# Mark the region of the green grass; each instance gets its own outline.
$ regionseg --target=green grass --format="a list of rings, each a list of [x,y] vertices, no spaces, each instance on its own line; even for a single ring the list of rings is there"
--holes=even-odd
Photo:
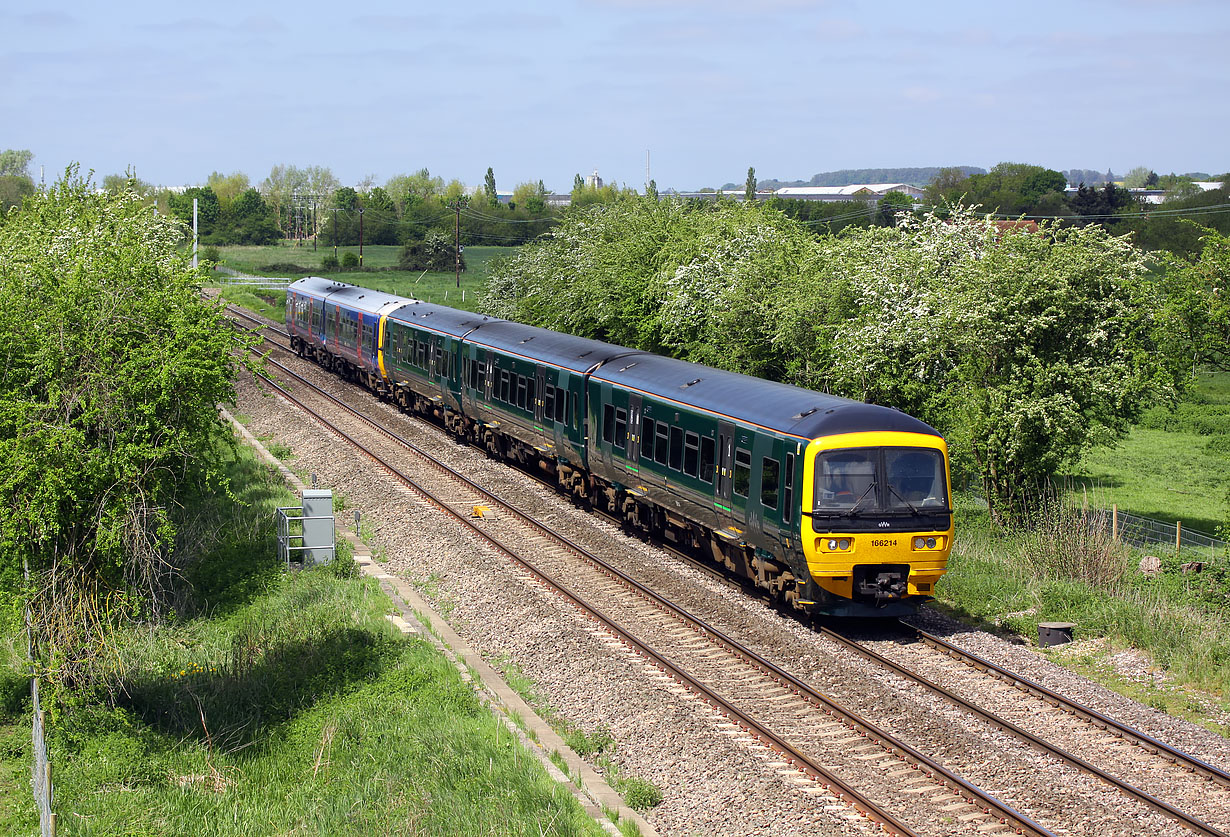
[[[123,674],[111,701],[102,692],[79,695],[62,706],[51,730],[59,833],[68,835],[456,834],[600,834],[600,830],[566,789],[559,788],[481,703],[453,666],[423,640],[406,640],[383,618],[391,605],[373,579],[359,577],[344,554],[334,566],[286,574],[275,559],[271,534],[271,507],[293,501],[268,470],[246,456],[230,464],[236,477],[233,497],[198,498],[192,512],[202,514],[213,545],[185,579],[192,591],[174,622],[126,628],[117,639]],[[31,833],[33,809],[28,800],[28,717],[22,704],[23,677],[10,666],[0,679],[0,780],[9,792],[0,808],[0,832]]]
[[[1178,556],[1162,554],[1162,572],[1152,579],[1134,570],[1143,553],[1093,536],[1074,548],[1075,540],[1045,539],[1020,531],[1005,531],[992,524],[983,504],[970,496],[957,495],[957,537],[946,574],[936,589],[937,604],[957,617],[992,630],[1017,634],[1035,642],[1039,621],[1066,621],[1076,623],[1075,639],[1105,638],[1108,642],[1098,656],[1103,660],[1118,649],[1142,648],[1170,679],[1165,700],[1156,689],[1146,696],[1150,702],[1224,734],[1230,733],[1209,715],[1230,708],[1230,571],[1223,564],[1192,575],[1182,573]],[[1084,659],[1073,666],[1132,697],[1141,697],[1139,686],[1125,683],[1105,666]],[[1082,551],[1096,571],[1082,573],[1079,560],[1051,561],[1049,555]],[[1113,581],[1097,583],[1083,578],[1113,575]],[[1076,515],[1066,521],[1069,532],[1079,528]]]
[[[1119,446],[1091,450],[1068,478],[1078,494],[1086,491],[1092,500],[1107,509],[1115,504],[1131,513],[1173,522],[1182,521],[1184,526],[1214,535],[1230,518],[1230,373],[1201,374],[1192,392],[1176,407],[1155,406],[1146,412],[1142,421]]]
[[[508,247],[466,246],[465,251],[467,270],[460,275],[460,289],[454,272],[429,272],[385,270],[396,266],[401,250],[399,246],[364,246],[364,267],[379,268],[379,272],[357,271],[323,272],[321,260],[333,252],[332,248],[320,248],[313,251],[310,244],[298,247],[285,244],[263,246],[220,246],[221,265],[246,273],[299,278],[306,275],[318,275],[357,285],[468,310],[475,310],[478,295],[485,291],[489,267],[494,258],[515,253],[518,248]],[[262,267],[280,264],[291,264],[304,268],[300,272],[281,269],[266,271]],[[338,248],[339,257],[348,250],[357,253],[358,247]]]

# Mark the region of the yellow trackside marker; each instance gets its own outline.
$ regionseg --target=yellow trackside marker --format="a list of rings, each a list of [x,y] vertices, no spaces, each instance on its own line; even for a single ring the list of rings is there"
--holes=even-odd
[[[491,511],[490,508],[482,505],[475,505],[472,509],[472,517],[478,519],[485,519],[488,513]]]

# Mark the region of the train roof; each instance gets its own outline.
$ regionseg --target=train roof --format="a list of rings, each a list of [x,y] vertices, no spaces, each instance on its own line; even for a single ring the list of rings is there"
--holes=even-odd
[[[598,365],[619,357],[645,354],[638,350],[501,319],[471,335],[469,339],[475,343],[509,353],[524,355],[537,362],[551,364],[575,372],[585,372]]]
[[[898,431],[940,436],[938,432],[923,422],[893,408],[868,404],[771,381],[648,353],[643,353],[606,363],[593,374],[595,378],[635,389],[654,397],[682,402],[732,419],[757,425],[776,431],[810,439],[833,434],[866,431]]]
[[[462,337],[477,328],[504,321],[480,314],[422,301],[412,301],[387,314],[390,320],[399,321],[409,325],[425,327],[455,337]]]
[[[321,277],[306,277],[289,285],[288,290],[347,306],[352,309],[374,314],[389,310],[390,306],[394,307],[403,306],[415,301],[408,298],[386,292],[364,288]]]

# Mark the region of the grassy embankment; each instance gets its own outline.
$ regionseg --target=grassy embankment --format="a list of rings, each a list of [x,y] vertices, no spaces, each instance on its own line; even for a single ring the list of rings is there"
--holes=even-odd
[[[59,831],[69,835],[175,834],[232,835],[281,834],[601,834],[601,829],[487,711],[454,667],[425,640],[405,640],[383,618],[391,605],[374,580],[358,576],[347,554],[332,567],[287,574],[274,558],[272,510],[295,502],[273,473],[245,453],[230,463],[236,495],[195,498],[196,530],[214,533],[203,556],[185,578],[191,592],[170,624],[126,628],[113,639],[124,672],[113,703],[101,693],[79,696],[53,719],[52,751]],[[12,653],[0,676],[0,834],[31,833],[38,829],[29,788],[29,687]]]
[[[319,275],[345,282],[466,310],[475,310],[477,294],[484,290],[490,262],[495,258],[517,252],[515,247],[466,246],[464,254],[467,269],[460,275],[460,289],[454,272],[432,272],[389,270],[396,267],[401,250],[399,246],[365,246],[363,266],[377,270],[323,272],[320,261],[333,252],[331,248],[323,248],[313,251],[310,246],[276,245],[265,246],[226,246],[218,248],[222,266],[243,272],[258,275],[288,276]],[[274,265],[297,265],[305,270],[263,269]],[[351,249],[357,253],[357,248],[339,248],[339,254]]]
[[[1048,511],[1053,528],[1030,534],[1002,531],[991,523],[984,508],[970,497],[960,500],[957,542],[947,575],[936,590],[940,604],[956,614],[1034,638],[1038,621],[1076,622],[1076,639],[1105,638],[1105,643],[1083,643],[1069,650],[1053,652],[1057,660],[1146,703],[1230,735],[1230,556],[1199,553],[1176,555],[1172,546],[1158,545],[1141,551],[1115,544],[1106,536],[1090,535],[1079,508],[1088,496],[1091,506],[1112,506],[1215,533],[1228,517],[1227,491],[1230,487],[1230,373],[1203,377],[1197,389],[1175,410],[1162,407],[1151,410],[1120,447],[1090,451],[1072,476],[1074,512]],[[1146,652],[1148,670],[1129,675],[1115,669],[1112,656],[1130,647]],[[1141,574],[1136,567],[1146,553],[1162,558],[1162,572],[1152,579]],[[1214,562],[1200,573],[1184,574],[1179,567],[1184,561]]]

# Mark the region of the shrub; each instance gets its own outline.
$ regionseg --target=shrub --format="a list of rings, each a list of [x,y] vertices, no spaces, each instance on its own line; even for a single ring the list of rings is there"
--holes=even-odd
[[[321,259],[321,269],[324,271],[337,271],[340,267],[340,262],[337,256],[333,254],[328,254]]]
[[[221,263],[221,257],[218,247],[210,245],[203,248],[200,253],[201,260],[213,263],[214,265]]]
[[[341,267],[344,269],[353,269],[359,267],[359,257],[352,251],[346,251],[341,258]]]
[[[458,256],[454,242],[442,232],[435,230],[429,230],[421,241],[411,241],[404,246],[399,258],[399,268],[403,270],[430,271],[444,272],[455,269]],[[465,270],[464,256],[461,256],[461,270]]]

